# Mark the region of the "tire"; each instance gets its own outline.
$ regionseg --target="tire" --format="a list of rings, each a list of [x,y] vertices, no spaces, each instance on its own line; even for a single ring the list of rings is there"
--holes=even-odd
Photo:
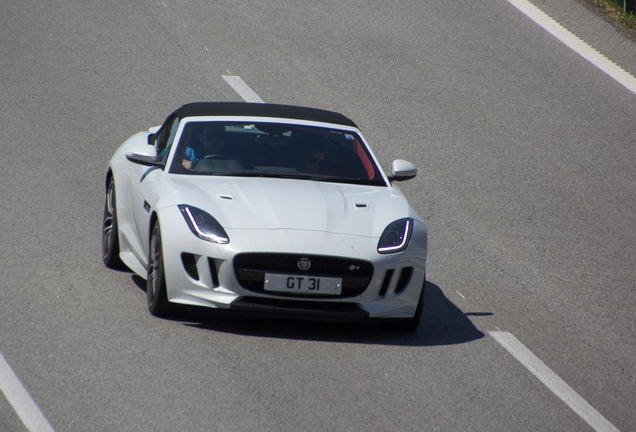
[[[170,314],[172,310],[172,306],[169,302],[167,296],[162,247],[160,227],[158,222],[155,222],[152,229],[148,263],[148,269],[146,289],[148,309],[152,315],[159,317],[164,317]]]
[[[116,210],[116,201],[114,183],[113,177],[111,178],[108,185],[104,208],[102,231],[102,251],[103,261],[107,268],[118,269],[125,267],[119,256],[120,251],[118,233],[118,226]]]
[[[426,277],[425,277],[423,282],[421,291],[417,306],[413,317],[392,321],[386,323],[386,328],[391,330],[405,332],[413,332],[417,330],[421,321],[423,311],[425,295]]]

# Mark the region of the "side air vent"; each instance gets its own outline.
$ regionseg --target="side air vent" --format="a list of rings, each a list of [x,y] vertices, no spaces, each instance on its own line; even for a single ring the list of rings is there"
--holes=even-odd
[[[395,292],[397,294],[403,291],[407,286],[410,281],[413,270],[413,267],[406,267],[401,270],[397,284]]]
[[[386,293],[390,284],[394,271],[393,269],[389,269],[391,270],[387,270],[384,279],[382,283],[381,288],[379,295],[382,296],[386,295]]]
[[[181,257],[184,268],[190,277],[198,281],[199,277],[198,270],[196,264],[196,259],[194,255],[189,253],[181,253]]]
[[[216,264],[214,259],[212,258],[208,258],[209,267],[211,273],[213,286],[216,288],[220,286]]]

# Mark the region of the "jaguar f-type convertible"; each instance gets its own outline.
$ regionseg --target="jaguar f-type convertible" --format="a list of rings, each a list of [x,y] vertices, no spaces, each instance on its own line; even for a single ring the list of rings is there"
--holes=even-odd
[[[411,179],[418,173],[414,165],[401,159],[392,162],[390,176],[385,173],[355,123],[337,112],[285,105],[221,102],[186,104],[169,115],[163,125],[133,135],[120,146],[110,161],[106,172],[102,246],[104,264],[112,269],[126,267],[145,279],[149,312],[159,317],[172,313],[177,305],[201,306],[249,315],[347,321],[378,320],[398,329],[412,331],[419,325],[424,302],[428,229],[393,182]]]

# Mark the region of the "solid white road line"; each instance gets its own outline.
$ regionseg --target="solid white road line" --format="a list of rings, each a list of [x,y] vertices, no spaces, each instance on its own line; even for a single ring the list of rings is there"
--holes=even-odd
[[[230,75],[223,75],[222,77],[246,102],[263,103],[265,102],[238,76]]]
[[[506,0],[529,18],[567,46],[636,95],[636,78],[617,65],[566,29],[538,8],[526,0]]]
[[[2,354],[0,352],[0,389],[28,430],[32,432],[54,432],[53,428],[47,419],[33,400]]]
[[[514,336],[511,333],[502,331],[489,331],[488,333],[526,368],[578,415],[593,428],[596,432],[619,432],[619,430],[578,394],[564,381],[549,368]]]

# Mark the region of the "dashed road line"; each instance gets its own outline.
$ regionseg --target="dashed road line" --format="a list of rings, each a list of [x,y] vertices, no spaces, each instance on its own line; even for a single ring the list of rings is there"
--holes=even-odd
[[[242,80],[239,76],[231,75],[222,75],[222,78],[247,102],[260,103],[264,103],[264,101]]]
[[[515,336],[508,332],[498,330],[488,332],[493,338],[558,397],[597,432],[619,432],[619,430],[592,406],[579,395],[564,381],[518,340]]]
[[[564,381],[550,369],[512,334],[498,329],[487,332],[558,397],[597,432],[621,432],[579,395]],[[226,82],[247,102],[252,102],[265,103],[239,76],[231,75],[222,75]],[[458,291],[457,292],[462,298],[466,297]]]
[[[0,389],[26,427],[31,432],[55,432],[48,420],[39,408],[8,363],[0,352]]]

